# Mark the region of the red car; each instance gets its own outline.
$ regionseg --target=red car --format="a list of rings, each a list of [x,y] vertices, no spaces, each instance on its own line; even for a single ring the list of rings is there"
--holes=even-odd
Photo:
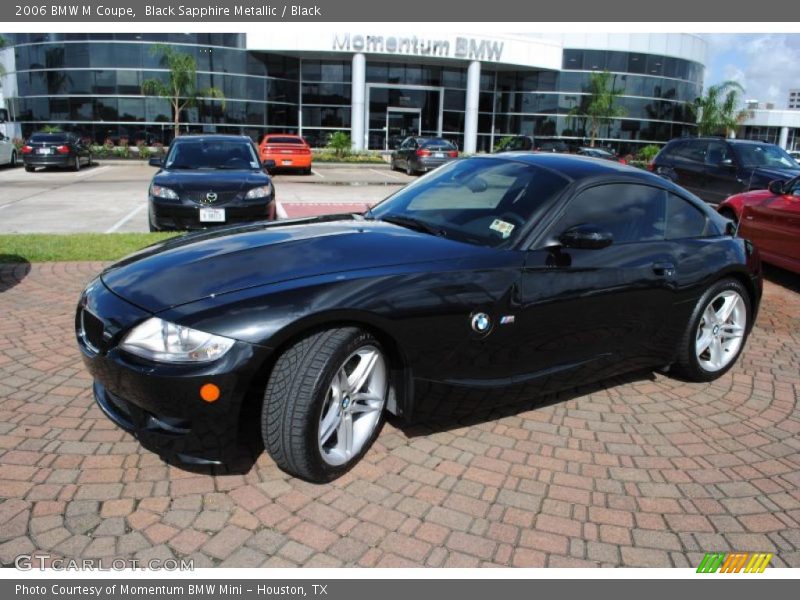
[[[774,181],[769,184],[769,189],[747,192],[728,197],[718,208],[719,213],[732,220],[739,223],[739,236],[750,240],[756,245],[764,261],[800,274],[800,176],[789,181]]]

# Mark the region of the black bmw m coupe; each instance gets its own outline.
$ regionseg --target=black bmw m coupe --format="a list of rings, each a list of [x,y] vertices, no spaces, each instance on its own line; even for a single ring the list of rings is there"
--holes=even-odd
[[[527,398],[635,370],[661,368],[691,381],[711,381],[730,369],[741,352],[756,315],[762,291],[760,260],[752,245],[737,237],[731,224],[685,190],[656,175],[608,161],[564,155],[509,153],[454,161],[417,180],[367,212],[226,227],[169,240],[147,248],[107,268],[83,291],[76,313],[77,340],[86,365],[93,376],[96,401],[109,418],[168,460],[193,464],[225,463],[248,429],[259,427],[267,451],[284,471],[311,481],[329,481],[349,469],[371,446],[387,413],[411,419],[498,398]]]

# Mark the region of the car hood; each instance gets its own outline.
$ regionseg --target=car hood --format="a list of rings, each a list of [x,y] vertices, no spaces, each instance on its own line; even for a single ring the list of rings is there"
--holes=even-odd
[[[193,234],[165,241],[144,249],[109,267],[102,275],[102,280],[111,291],[130,302],[153,313],[208,297],[289,280],[335,273],[465,257],[490,249],[417,232],[384,222],[357,220],[343,216],[335,221],[329,217],[265,224],[246,225]]]
[[[206,191],[213,190],[218,192],[247,190],[254,187],[265,185],[269,180],[269,176],[261,170],[220,170],[206,169],[190,170],[161,170],[153,177],[153,183],[160,186],[168,187],[178,192]]]
[[[796,168],[790,167],[786,168],[750,167],[745,168],[746,172],[770,181],[777,180],[786,180],[791,179],[800,175],[800,165]]]

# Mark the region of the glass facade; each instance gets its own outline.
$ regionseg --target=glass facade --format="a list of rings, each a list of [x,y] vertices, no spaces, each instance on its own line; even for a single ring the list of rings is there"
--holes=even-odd
[[[197,88],[220,88],[226,97],[224,109],[218,101],[203,101],[180,116],[185,131],[243,133],[257,139],[266,132],[302,133],[314,146],[324,145],[330,132],[351,129],[351,57],[343,54],[330,59],[299,52],[288,54],[246,51],[243,34],[8,34],[7,38],[13,49],[17,93],[6,99],[11,119],[18,122],[25,137],[45,125],[56,125],[102,143],[107,138],[168,142],[172,135],[172,112],[168,100],[141,95],[142,81],[155,78],[166,79],[168,74],[153,48],[156,43],[169,43],[178,50],[192,54],[197,60]],[[529,135],[539,140],[558,138],[574,144],[584,143],[588,132],[585,118],[577,116],[588,98],[591,72],[609,70],[613,84],[622,94],[618,102],[625,115],[601,127],[599,141],[626,153],[636,146],[696,133],[689,104],[702,92],[703,65],[672,57],[628,52],[564,49],[561,71],[503,67],[482,63],[479,88],[477,151],[488,151],[502,136]],[[467,63],[420,59],[413,62],[368,54],[366,62],[366,115],[367,147],[374,149],[390,148],[407,135],[440,135],[464,147]]]
[[[782,127],[776,126],[758,126],[748,125],[740,127],[737,133],[738,138],[751,140],[762,141],[774,144],[780,145],[780,136]],[[786,149],[790,151],[797,150],[800,146],[800,129],[789,127],[787,129]]]

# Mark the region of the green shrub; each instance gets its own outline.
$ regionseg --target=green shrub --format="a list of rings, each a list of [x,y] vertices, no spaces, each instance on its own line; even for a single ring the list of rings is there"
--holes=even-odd
[[[653,160],[660,150],[659,145],[651,144],[640,148],[636,156],[636,160],[650,162]]]
[[[493,151],[496,153],[504,151],[514,139],[514,136],[505,136],[496,142]]]
[[[43,133],[60,133],[63,131],[59,126],[53,125],[44,125],[46,126],[42,127],[40,131]]]
[[[313,157],[313,161],[322,163],[331,162],[360,163],[382,164],[386,162],[380,154],[372,152],[350,153],[344,156],[340,156],[328,150],[314,152]]]
[[[350,136],[346,133],[341,131],[338,131],[331,134],[328,139],[328,143],[325,149],[334,153],[338,158],[342,158],[351,154],[352,144]]]
[[[143,142],[137,145],[139,159],[147,160],[151,157],[152,153],[151,149]]]
[[[98,158],[103,158],[108,156],[108,150],[105,145],[94,144],[90,146],[90,151],[93,157]]]
[[[113,148],[113,156],[120,158],[130,158],[130,149],[127,145],[125,146],[118,146]]]

